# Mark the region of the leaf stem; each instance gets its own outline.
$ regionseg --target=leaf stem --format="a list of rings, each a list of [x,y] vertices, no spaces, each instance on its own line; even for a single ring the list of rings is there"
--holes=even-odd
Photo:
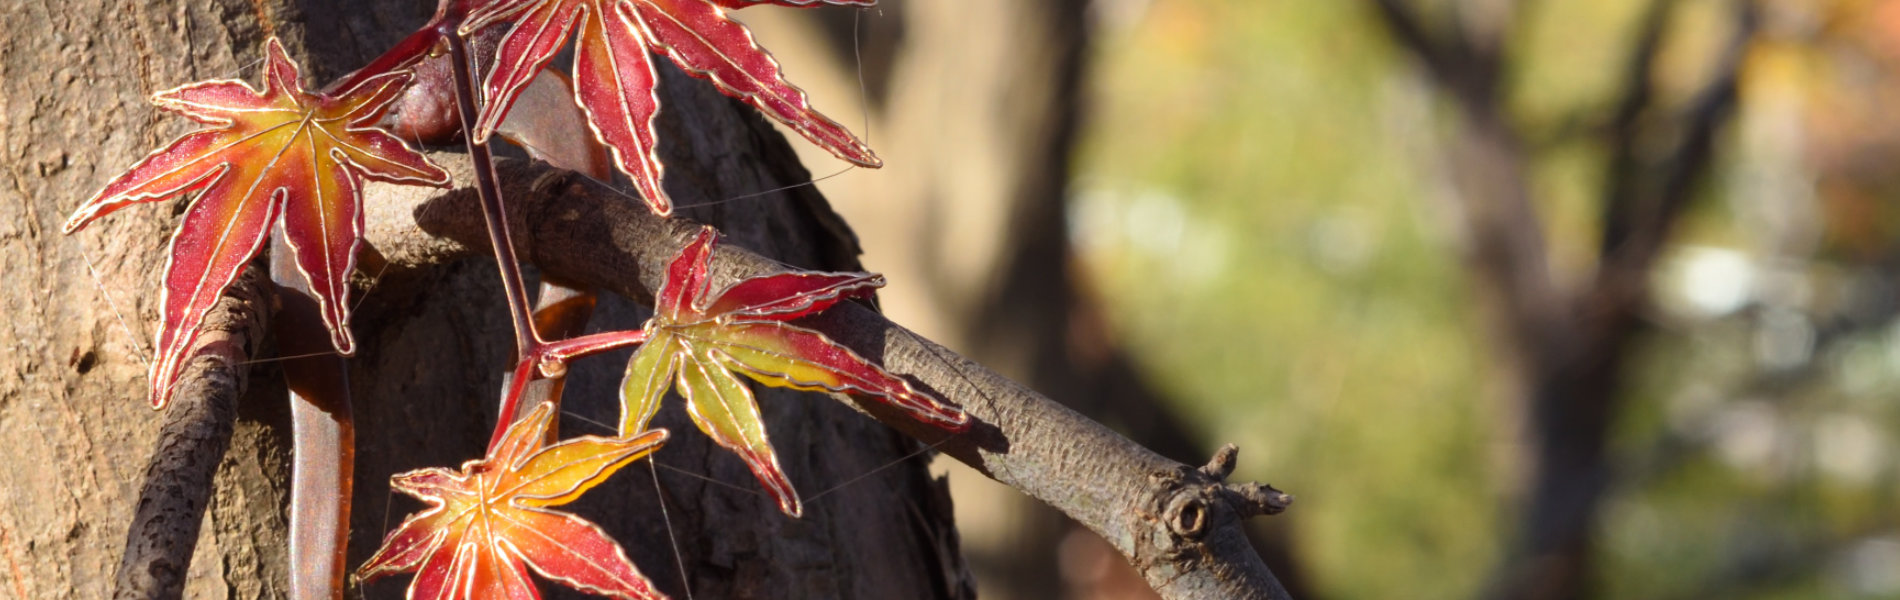
[[[518,411],[524,390],[537,373],[549,378],[557,378],[565,375],[567,362],[578,357],[643,343],[647,338],[646,329],[606,332],[551,342],[537,342],[518,361],[502,397],[496,427],[489,443],[491,449],[501,440]]]
[[[506,220],[506,213],[494,173],[492,157],[486,144],[474,142],[474,121],[478,113],[470,67],[470,53],[465,39],[452,30],[443,34],[448,43],[453,65],[459,120],[476,174],[478,194],[490,241],[497,261],[510,311],[515,336],[517,362],[526,358],[541,342],[538,332],[534,328],[528,296]],[[504,419],[499,423],[504,429],[509,420]]]
[[[505,436],[507,431],[513,423],[520,404],[520,400],[527,385],[534,377],[534,366],[536,362],[532,356],[519,361],[505,387],[498,412],[497,425],[486,448],[492,452]]]
[[[466,39],[450,27],[437,27],[434,32],[447,42],[453,67],[459,121],[476,174],[478,194],[490,242],[497,260],[516,338],[516,368],[503,393],[497,415],[497,423],[489,445],[491,449],[500,441],[517,416],[524,390],[538,372],[547,377],[561,377],[565,372],[567,361],[585,355],[642,343],[647,338],[644,330],[607,332],[550,343],[544,340],[536,325],[507,222],[505,206],[496,181],[492,156],[486,143],[475,143],[474,123],[478,110],[471,65],[472,60]]]
[[[439,0],[436,11],[429,21],[374,59],[367,65],[352,72],[325,88],[325,93],[349,90],[364,81],[377,75],[410,67],[425,58],[431,56],[446,38],[457,37],[457,31],[466,18],[468,10],[467,3],[457,0]]]
[[[369,64],[350,73],[333,83],[324,90],[327,94],[350,90],[371,77],[412,66],[433,52],[440,40],[439,27],[441,18],[439,16],[428,24],[407,36],[381,55],[372,60]]]
[[[603,332],[545,344],[538,349],[539,359],[537,363],[543,376],[558,377],[566,372],[566,362],[578,357],[644,343],[647,338],[647,330],[634,330]]]

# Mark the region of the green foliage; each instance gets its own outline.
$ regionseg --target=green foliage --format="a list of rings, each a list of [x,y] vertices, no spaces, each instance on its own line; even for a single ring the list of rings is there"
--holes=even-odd
[[[1329,598],[1466,598],[1478,594],[1516,524],[1510,499],[1529,454],[1482,303],[1458,260],[1461,241],[1442,161],[1459,118],[1361,2],[1115,3],[1139,12],[1106,11],[1091,126],[1078,172],[1072,226],[1094,283],[1109,305],[1116,332],[1213,440],[1237,442],[1249,453],[1240,476],[1271,481],[1301,498],[1284,522],[1318,592]],[[1768,222],[1756,206],[1765,173],[1825,179],[1790,130],[1817,140],[1829,132],[1785,111],[1846,105],[1828,86],[1883,80],[1830,76],[1868,59],[1841,48],[1868,3],[1826,2],[1787,11],[1832,24],[1793,56],[1769,54],[1750,63],[1738,125],[1723,139],[1713,184],[1676,233],[1677,250],[1657,270],[1657,331],[1639,343],[1611,451],[1621,475],[1598,525],[1601,597],[1888,598],[1851,566],[1891,544],[1896,484],[1891,457],[1872,480],[1842,476],[1863,437],[1893,447],[1900,417],[1891,400],[1900,390],[1900,339],[1884,321],[1846,324],[1849,340],[1804,359],[1789,386],[1749,387],[1762,373],[1774,315],[1680,313],[1694,264],[1708,253],[1740,256],[1751,272],[1811,295],[1793,306],[1754,297],[1817,328],[1841,317],[1867,279],[1866,255],[1840,257],[1837,247],[1893,247],[1876,233],[1837,242],[1842,233],[1891,231],[1890,202],[1857,200],[1846,226],[1826,224],[1817,256],[1779,248],[1796,224]],[[1599,131],[1613,114],[1646,1],[1523,4],[1526,27],[1511,43],[1506,107],[1526,135],[1533,186],[1558,281],[1572,283],[1594,268],[1606,157]],[[1655,83],[1665,102],[1679,104],[1700,85],[1724,33],[1723,3],[1690,1],[1672,20]],[[1799,216],[1862,197],[1892,199],[1862,191],[1843,200],[1794,198]],[[1749,552],[1780,558],[1792,548],[1813,550],[1753,571],[1736,566]],[[1840,127],[1864,138],[1887,139],[1865,120]],[[1757,425],[1779,436],[1763,443],[1740,429]],[[1883,114],[1833,109],[1824,115],[1842,120]],[[1443,18],[1447,3],[1417,2]]]
[[[1328,596],[1442,598],[1469,595],[1497,550],[1499,491],[1492,467],[1507,443],[1498,437],[1503,412],[1483,395],[1488,349],[1428,195],[1440,192],[1419,155],[1432,142],[1434,110],[1353,3],[1225,2],[1191,7],[1152,3],[1136,28],[1108,31],[1097,93],[1104,99],[1081,163],[1075,223],[1093,277],[1116,308],[1114,323],[1166,389],[1202,418],[1209,439],[1238,442],[1248,454],[1239,476],[1270,481],[1300,496],[1294,528],[1299,551]],[[1170,122],[1140,128],[1106,125],[1139,121],[1152,114]]]

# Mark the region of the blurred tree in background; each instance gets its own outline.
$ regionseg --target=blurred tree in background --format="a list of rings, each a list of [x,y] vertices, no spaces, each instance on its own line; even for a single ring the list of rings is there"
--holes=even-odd
[[[865,237],[868,266],[893,275],[887,312],[1186,462],[1228,440],[1243,447],[1242,477],[1269,481],[1301,498],[1260,537],[1274,568],[1302,598],[1900,598],[1900,195],[1900,0],[1356,0],[886,1],[879,7],[754,24],[834,114],[852,123],[846,98],[863,97],[872,143],[891,160],[886,173],[850,172],[819,184]],[[1025,508],[1033,504],[964,477],[954,483],[964,543],[986,598],[1137,597],[1088,538]]]

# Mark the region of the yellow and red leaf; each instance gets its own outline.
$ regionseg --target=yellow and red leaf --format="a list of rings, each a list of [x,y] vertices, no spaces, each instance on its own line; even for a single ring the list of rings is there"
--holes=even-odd
[[[767,3],[793,7],[821,4],[870,5],[871,0],[776,0],[769,2],[742,0],[499,0],[474,9],[460,29],[466,35],[502,21],[514,21],[498,49],[494,68],[482,79],[483,95],[487,100],[477,124],[476,141],[486,142],[525,88],[573,36],[575,100],[583,107],[596,137],[611,149],[616,167],[627,174],[655,212],[669,215],[672,207],[664,190],[653,119],[659,108],[652,52],[663,52],[689,74],[711,80],[723,92],[746,102],[847,161],[872,168],[882,164],[873,151],[847,129],[814,110],[804,92],[786,81],[773,57],[757,44],[746,27],[723,14],[728,9]]]
[[[544,577],[582,591],[626,599],[664,599],[639,572],[616,542],[595,525],[576,516],[546,508],[571,502],[621,468],[659,448],[668,434],[660,429],[622,438],[584,436],[543,447],[541,443],[553,418],[552,404],[545,403],[511,426],[485,459],[466,462],[458,473],[435,467],[392,476],[392,488],[430,503],[430,508],[411,516],[387,535],[381,548],[357,572],[360,580],[416,570],[408,598],[539,598],[526,573],[530,568]]]
[[[865,296],[885,282],[881,276],[862,273],[781,273],[748,278],[714,294],[709,291],[710,262],[718,235],[707,227],[672,260],[656,298],[655,316],[646,323],[646,342],[632,357],[622,386],[622,433],[644,430],[666,391],[676,385],[686,399],[688,414],[709,437],[741,457],[784,512],[796,516],[803,510],[797,494],[780,467],[750,388],[734,375],[740,373],[766,385],[873,396],[921,421],[959,432],[971,425],[967,415],[819,333],[787,322],[825,309],[845,299]]]
[[[205,81],[159,93],[153,98],[156,105],[210,126],[186,135],[141,160],[82,205],[64,225],[67,234],[126,205],[197,194],[172,240],[161,303],[162,319],[150,380],[150,401],[162,408],[205,312],[260,248],[280,214],[299,269],[319,298],[320,311],[338,352],[348,355],[355,350],[349,327],[349,274],[354,270],[362,223],[360,192],[363,179],[443,187],[449,183],[449,174],[375,125],[411,78],[408,72],[378,74],[334,95],[305,92],[297,68],[274,37],[268,44],[265,89],[261,92],[240,81]]]

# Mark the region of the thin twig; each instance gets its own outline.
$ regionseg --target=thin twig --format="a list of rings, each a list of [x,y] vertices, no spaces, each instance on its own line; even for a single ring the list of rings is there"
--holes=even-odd
[[[248,382],[247,358],[263,342],[270,303],[264,298],[262,270],[249,268],[206,314],[202,332],[183,368],[154,451],[145,468],[144,481],[116,576],[114,599],[180,598],[213,486],[213,478],[229,444],[234,428],[237,398],[243,394]]]

